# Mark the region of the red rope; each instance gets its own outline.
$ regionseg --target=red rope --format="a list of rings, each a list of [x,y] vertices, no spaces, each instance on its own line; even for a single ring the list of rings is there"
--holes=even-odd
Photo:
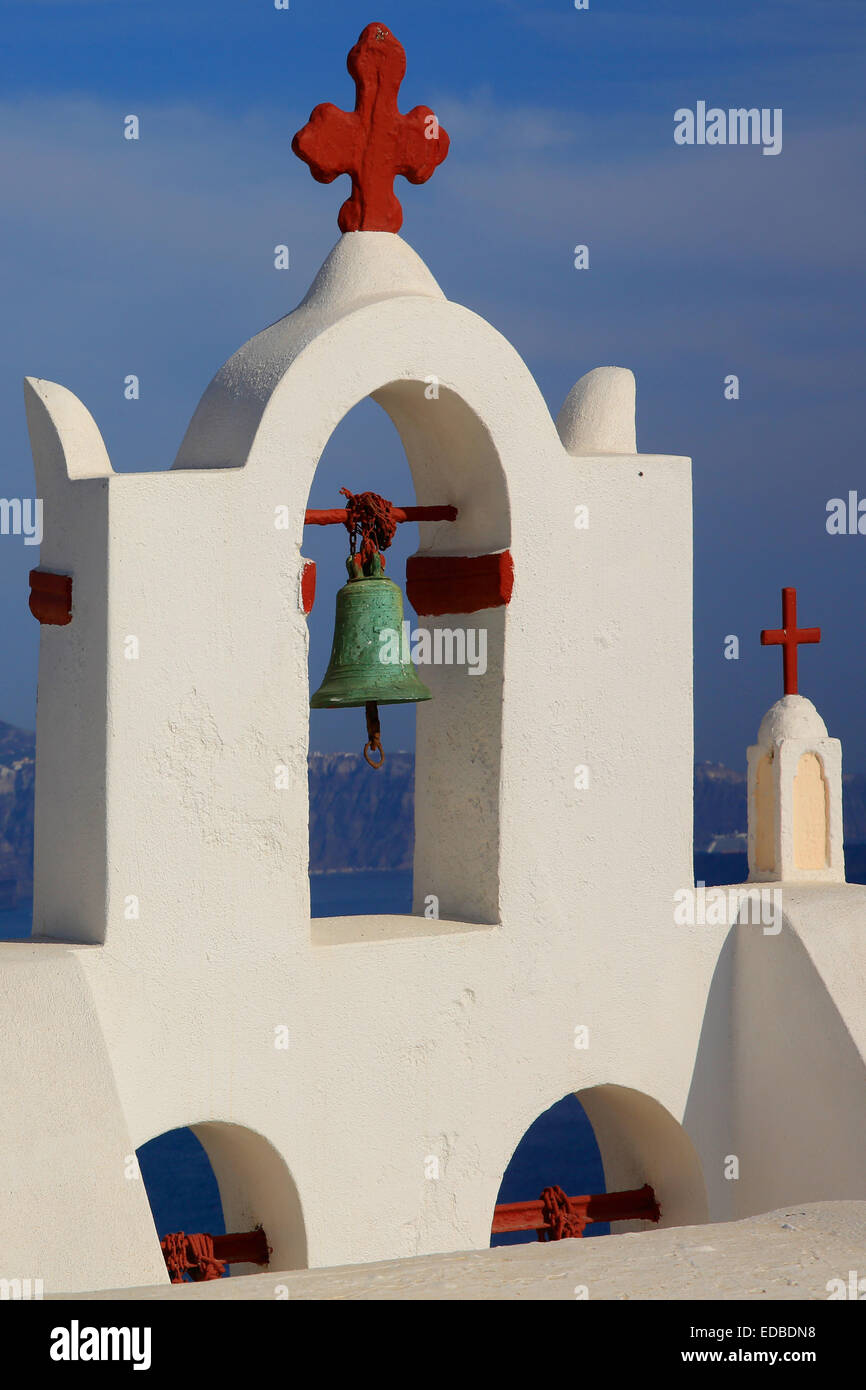
[[[184,1281],[184,1275],[189,1268],[186,1255],[186,1236],[184,1232],[172,1232],[162,1239],[161,1246],[166,1265],[171,1278],[171,1283],[179,1283]]]
[[[540,1198],[542,1205],[542,1216],[549,1230],[538,1230],[538,1241],[556,1241],[566,1238],[579,1238],[583,1236],[584,1222],[572,1209],[567,1195],[560,1186],[551,1186],[544,1189]]]
[[[221,1278],[225,1271],[227,1264],[215,1258],[212,1235],[205,1233],[194,1233],[187,1236],[189,1257],[191,1261],[190,1270],[193,1281],[200,1282]]]
[[[161,1242],[164,1258],[173,1283],[185,1282],[185,1275],[189,1274],[192,1282],[202,1282],[220,1278],[225,1273],[226,1263],[215,1258],[212,1235],[205,1233],[174,1232],[167,1235]]]
[[[386,499],[372,492],[353,494],[345,487],[339,490],[347,499],[345,524],[350,536],[350,547],[353,557],[358,550],[362,567],[368,565],[376,555],[389,547],[395,535],[397,523],[392,504]]]

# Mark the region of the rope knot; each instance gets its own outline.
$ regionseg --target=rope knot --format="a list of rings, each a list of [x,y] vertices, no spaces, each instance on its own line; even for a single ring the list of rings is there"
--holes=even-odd
[[[582,1238],[585,1223],[582,1218],[573,1211],[567,1195],[560,1186],[549,1186],[543,1190],[540,1199],[542,1206],[542,1216],[549,1229],[538,1233],[539,1241],[556,1241],[566,1238]]]
[[[391,545],[397,526],[391,502],[372,492],[354,494],[345,487],[339,490],[347,499],[345,524],[350,540],[350,554],[354,557],[357,552],[364,572],[371,565],[377,554],[382,558],[382,569],[385,563],[380,553]]]
[[[181,1231],[170,1233],[162,1239],[161,1246],[172,1283],[183,1283],[187,1274],[193,1282],[201,1282],[221,1278],[227,1265],[215,1257],[212,1235],[205,1233],[186,1233]]]

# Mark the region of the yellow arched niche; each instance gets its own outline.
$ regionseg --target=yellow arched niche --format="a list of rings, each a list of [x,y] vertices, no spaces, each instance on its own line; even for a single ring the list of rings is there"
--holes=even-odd
[[[821,761],[817,754],[811,752],[801,755],[793,785],[793,825],[795,866],[800,869],[822,869],[828,866],[828,788]]]
[[[757,770],[755,789],[756,834],[755,845],[756,867],[759,871],[771,872],[775,866],[775,793],[773,781],[772,755],[765,753],[760,759]]]

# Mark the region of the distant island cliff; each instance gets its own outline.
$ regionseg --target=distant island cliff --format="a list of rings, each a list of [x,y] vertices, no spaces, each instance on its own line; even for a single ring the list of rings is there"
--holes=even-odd
[[[372,771],[359,753],[314,753],[309,754],[309,779],[311,818],[310,843],[310,872],[325,872],[347,869],[411,869],[414,850],[414,755],[407,752],[389,753],[382,770]]]
[[[32,895],[33,857],[33,821],[35,766],[35,736],[0,721],[0,908],[13,905],[18,900]]]
[[[410,870],[413,856],[414,755],[407,752],[390,753],[382,772],[372,773],[359,753],[312,753],[308,759],[311,814],[310,871],[324,873],[346,870]],[[35,735],[0,721],[0,907],[9,907],[32,894]],[[698,763],[695,769],[695,850],[704,851],[746,831],[746,773],[711,763]],[[843,793],[846,843],[866,843],[866,776],[856,775],[843,778]]]
[[[382,770],[373,774],[359,753],[311,753],[309,760],[311,819],[310,871],[319,872],[360,869],[411,870],[414,844],[413,800],[414,796],[414,758],[411,753],[390,753]],[[0,910],[32,895],[35,758],[35,735],[0,721]]]

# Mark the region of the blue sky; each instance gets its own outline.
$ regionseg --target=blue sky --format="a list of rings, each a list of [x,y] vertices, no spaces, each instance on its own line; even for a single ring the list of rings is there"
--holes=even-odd
[[[291,137],[319,100],[353,105],[344,56],[368,21],[384,20],[408,49],[402,105],[431,104],[452,137],[452,155],[425,188],[396,184],[406,213],[403,231],[449,295],[490,318],[528,360],[554,413],[577,376],[599,364],[629,365],[638,377],[638,447],[694,457],[696,756],[741,766],[762,714],[781,691],[781,657],[758,646],[759,628],[780,622],[779,588],[798,586],[801,623],[822,625],[825,641],[801,655],[801,686],[843,742],[846,769],[866,772],[863,706],[866,536],[827,536],[826,500],[866,486],[862,414],[864,206],[862,104],[866,9],[860,0],[594,0],[581,12],[568,0],[439,0],[436,5],[295,0],[282,12],[269,0],[5,0],[0,72],[0,282],[0,409],[4,438],[0,496],[32,496],[33,478],[20,385],[24,373],[48,377],[71,387],[95,414],[116,469],[168,467],[207,380],[242,341],[295,306],[333,243],[346,180],[321,188],[289,151]],[[27,573],[37,553],[16,537],[0,537],[0,718],[33,727],[38,627],[27,611]],[[411,501],[408,471],[389,423],[368,403],[343,422],[318,472],[311,503],[334,506],[341,483]],[[711,105],[783,108],[784,146],[777,158],[752,147],[676,147],[673,112],[702,100]],[[325,664],[339,559],[335,554],[314,612],[313,672]],[[355,747],[355,727],[313,720],[314,745]],[[408,743],[410,713],[399,713],[390,746]],[[274,271],[273,246],[291,246],[291,270]],[[589,244],[591,270],[574,271],[572,247]],[[140,141],[122,139],[125,114],[141,117]],[[726,634],[740,635],[741,660],[722,659]],[[124,401],[123,377],[140,375],[141,399]],[[334,542],[322,532],[305,549],[322,560]],[[413,541],[407,533],[391,564],[398,579]],[[741,400],[723,399],[726,374],[740,376]]]

